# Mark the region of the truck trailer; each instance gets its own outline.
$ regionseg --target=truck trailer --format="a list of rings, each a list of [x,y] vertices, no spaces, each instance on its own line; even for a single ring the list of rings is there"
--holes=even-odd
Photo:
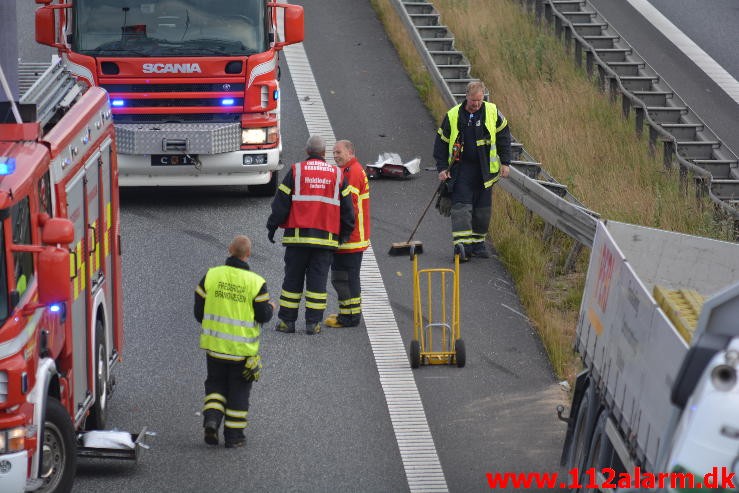
[[[570,472],[571,480],[576,474],[584,491],[684,491],[716,485],[737,471],[739,444],[739,386],[736,379],[739,368],[739,244],[611,221],[599,221],[592,248],[576,334],[576,346],[585,368],[576,378],[567,431],[561,462]],[[730,480],[723,482],[724,491],[734,490]]]

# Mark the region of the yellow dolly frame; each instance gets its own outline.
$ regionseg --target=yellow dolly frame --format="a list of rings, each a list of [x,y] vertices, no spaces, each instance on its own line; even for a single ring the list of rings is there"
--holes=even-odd
[[[412,245],[410,255],[413,265],[413,284],[414,330],[413,339],[410,343],[409,356],[411,367],[416,369],[422,364],[455,364],[460,368],[465,366],[466,356],[464,343],[460,336],[459,261],[459,253],[455,251],[454,268],[418,269],[418,257]],[[421,282],[423,276],[427,278],[424,292],[427,306],[423,306]],[[440,288],[439,292],[434,292],[433,285],[435,278],[439,280]],[[447,278],[451,278],[452,292],[449,297],[447,282]],[[435,299],[439,301],[441,306],[435,311],[433,305]],[[451,296],[450,307],[448,301]]]

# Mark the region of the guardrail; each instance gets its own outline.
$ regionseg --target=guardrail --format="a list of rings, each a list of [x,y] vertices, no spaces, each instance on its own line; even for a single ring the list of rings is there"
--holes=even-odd
[[[698,196],[707,195],[717,207],[733,218],[735,240],[739,235],[739,159],[734,151],[722,141],[633,48],[586,0],[518,0],[534,12],[538,20],[546,19],[553,25],[556,35],[563,39],[568,51],[573,51],[575,64],[582,66],[584,60],[587,73],[592,76],[597,67],[600,90],[607,91],[614,102],[620,93],[623,116],[628,119],[631,109],[635,114],[635,129],[638,136],[642,136],[644,124],[648,124],[650,149],[655,150],[659,141],[663,143],[663,165],[670,169],[676,161],[680,167],[680,177],[684,182],[692,172]],[[574,43],[574,51],[569,49]]]
[[[512,149],[515,159],[511,162],[512,168],[509,178],[498,183],[528,209],[539,216],[548,224],[564,232],[578,242],[571,253],[565,268],[571,267],[580,244],[592,247],[598,214],[589,210],[568,191],[567,186],[558,182],[524,149],[523,145],[514,139]],[[450,107],[464,100],[467,83],[474,79],[470,75],[470,65],[464,54],[455,49],[453,35],[448,28],[440,23],[440,16],[430,1],[414,1],[392,0],[396,11],[411,35],[412,40],[432,79],[445,101]]]
[[[635,59],[634,51],[600,16],[585,0],[518,0],[524,5],[534,9],[537,18],[552,20],[557,36],[563,36],[567,49],[575,39],[575,61],[581,67],[584,53],[587,73],[591,75],[597,65],[601,90],[608,90],[613,101],[621,92],[623,113],[628,118],[630,110],[634,108],[637,134],[641,135],[644,123],[648,123],[650,148],[654,150],[659,140],[663,143],[663,164],[671,168],[674,159],[680,164],[681,180],[687,179],[688,172],[692,172],[698,195],[707,194],[715,204],[733,218],[735,237],[739,231],[739,175],[736,156],[659,77],[643,59]],[[513,144],[515,158],[510,179],[500,181],[500,185],[528,209],[584,246],[591,248],[598,214],[586,208],[546,171],[517,141]],[[464,100],[466,84],[473,79],[470,75],[470,65],[463,53],[455,50],[453,33],[440,21],[440,16],[430,1],[391,0],[432,79],[447,104],[451,106]],[[573,253],[581,246],[575,245]]]

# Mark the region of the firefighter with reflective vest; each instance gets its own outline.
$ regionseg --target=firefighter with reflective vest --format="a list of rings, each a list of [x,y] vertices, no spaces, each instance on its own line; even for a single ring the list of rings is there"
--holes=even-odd
[[[218,445],[218,431],[222,420],[225,446],[231,448],[244,446],[250,394],[252,383],[259,380],[262,365],[259,350],[261,325],[271,319],[275,305],[270,301],[265,279],[250,270],[247,261],[251,253],[251,241],[247,236],[237,235],[228,247],[230,255],[224,265],[210,268],[195,289],[194,313],[196,320],[201,324],[200,347],[206,351],[207,377],[205,381],[204,418],[204,441],[210,445]]]
[[[485,239],[490,223],[492,203],[492,187],[499,178],[508,176],[511,159],[511,136],[507,120],[498,110],[495,104],[484,101],[485,86],[480,80],[468,83],[465,102],[452,107],[447,113],[437,133],[433,154],[435,159],[440,181],[445,182],[437,206],[442,214],[451,217],[454,251],[460,253],[460,261],[467,261],[469,256],[486,258],[490,256],[485,244]]]
[[[317,134],[308,139],[306,149],[308,160],[293,164],[280,185],[271,205],[272,211],[267,221],[268,237],[274,244],[274,235],[278,227],[284,228],[282,243],[286,247],[284,256],[285,272],[279,303],[278,323],[275,328],[279,332],[294,333],[300,301],[305,295],[305,318],[307,334],[320,334],[323,315],[327,302],[326,283],[334,252],[341,243],[347,242],[354,227],[354,213],[349,189],[340,168],[325,161],[325,140]]]
[[[361,293],[360,272],[363,253],[370,245],[370,210],[369,187],[367,176],[362,166],[356,158],[354,146],[349,140],[339,140],[334,146],[334,161],[342,170],[344,176],[347,180],[354,208],[355,218],[355,226],[347,242],[340,244],[334,254],[331,269],[331,282],[337,293],[339,306],[338,314],[332,314],[323,321],[326,326],[337,328],[357,326],[361,320]]]

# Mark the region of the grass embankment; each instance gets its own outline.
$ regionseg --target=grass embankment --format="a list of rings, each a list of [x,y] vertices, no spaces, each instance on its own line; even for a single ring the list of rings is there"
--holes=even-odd
[[[489,88],[490,98],[507,117],[513,134],[538,161],[581,202],[605,218],[663,229],[730,240],[730,236],[714,222],[712,206],[708,202],[698,203],[692,186],[685,192],[680,185],[677,171],[665,170],[660,159],[650,155],[646,139],[636,139],[633,120],[622,119],[620,105],[612,103],[574,62],[548,27],[538,26],[534,17],[513,0],[433,0],[443,22],[454,33],[457,49],[465,53],[472,65],[473,76],[482,79]],[[494,215],[490,230],[495,247],[515,281],[517,292],[545,346],[557,377],[571,380],[579,364],[572,347],[589,251],[580,255],[573,273],[566,273],[563,268],[573,241],[560,233],[544,235],[544,224],[498,187],[494,197]],[[389,0],[371,0],[420,95],[435,118],[440,121],[446,110],[392,5]]]

